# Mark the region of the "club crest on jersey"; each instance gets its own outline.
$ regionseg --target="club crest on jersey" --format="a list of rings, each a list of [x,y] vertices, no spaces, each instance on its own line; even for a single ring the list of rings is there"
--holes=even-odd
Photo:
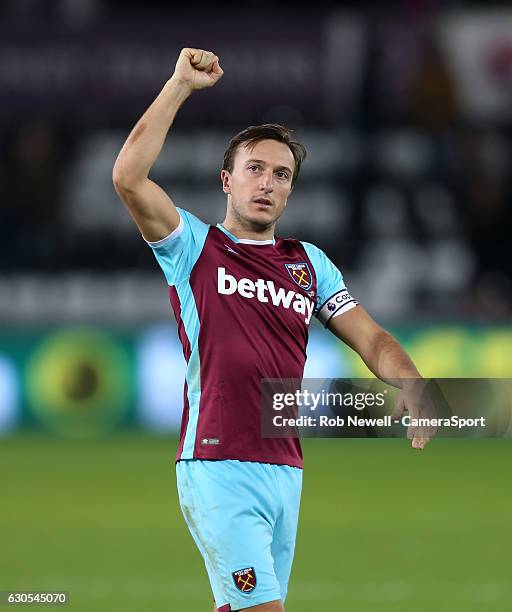
[[[310,289],[312,285],[312,275],[308,265],[306,262],[301,262],[299,263],[288,263],[284,264],[293,281],[302,289],[306,291]]]
[[[239,591],[244,593],[248,593],[252,592],[255,588],[257,583],[256,579],[256,575],[255,571],[253,567],[249,567],[247,568],[241,569],[234,572],[232,574],[235,585]]]

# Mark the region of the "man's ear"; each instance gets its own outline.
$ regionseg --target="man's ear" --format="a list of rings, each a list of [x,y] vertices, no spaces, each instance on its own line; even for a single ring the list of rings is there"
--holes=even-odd
[[[227,171],[223,169],[224,170],[221,170],[220,176],[222,184],[222,188],[224,193],[229,194],[231,193],[231,174]]]

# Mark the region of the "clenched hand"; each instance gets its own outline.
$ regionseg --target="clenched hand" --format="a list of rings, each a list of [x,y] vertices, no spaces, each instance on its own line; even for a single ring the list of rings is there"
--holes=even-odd
[[[184,85],[192,91],[213,86],[220,80],[224,73],[220,66],[218,56],[212,52],[199,49],[189,48],[184,48],[180,53],[172,79]]]

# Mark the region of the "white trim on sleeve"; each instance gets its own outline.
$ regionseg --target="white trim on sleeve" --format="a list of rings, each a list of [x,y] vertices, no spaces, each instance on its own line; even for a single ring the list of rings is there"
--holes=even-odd
[[[177,238],[180,236],[184,229],[184,221],[180,213],[180,221],[178,226],[167,236],[157,241],[146,241],[150,247],[158,247],[164,245],[164,244]]]

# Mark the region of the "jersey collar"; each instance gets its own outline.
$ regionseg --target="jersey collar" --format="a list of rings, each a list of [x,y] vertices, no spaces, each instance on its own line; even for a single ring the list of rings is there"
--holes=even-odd
[[[240,244],[245,244],[261,246],[266,245],[275,244],[275,238],[267,240],[239,239],[231,233],[221,224],[217,223],[216,227],[218,228],[234,242]]]

